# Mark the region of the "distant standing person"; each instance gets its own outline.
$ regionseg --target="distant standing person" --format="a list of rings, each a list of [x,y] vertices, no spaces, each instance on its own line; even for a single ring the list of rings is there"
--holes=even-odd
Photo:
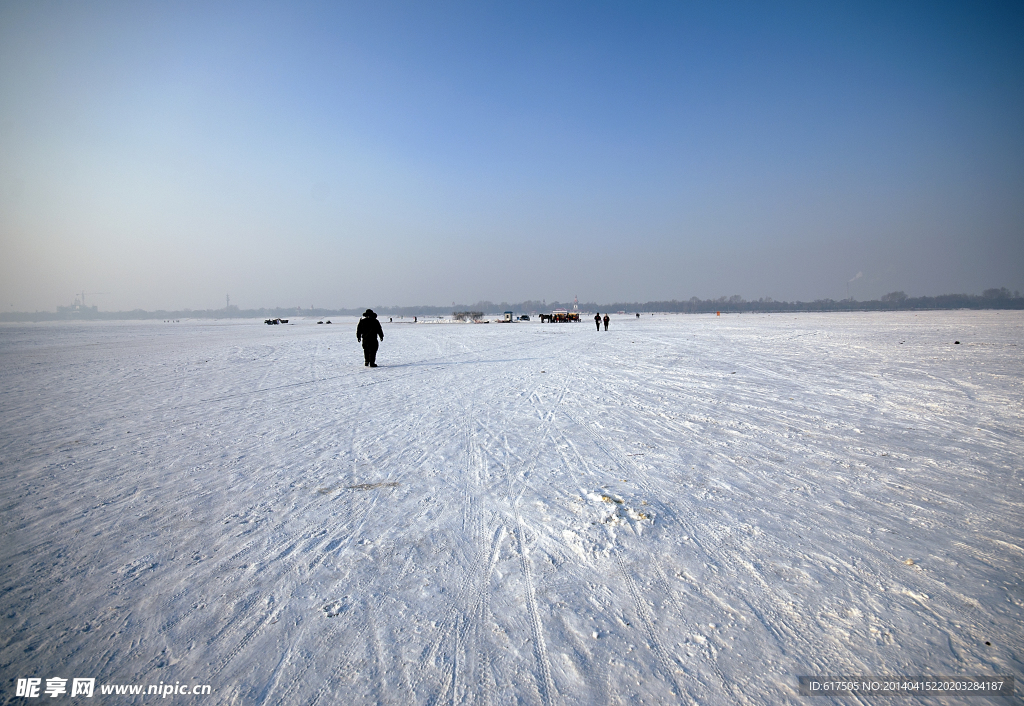
[[[605,331],[607,331],[610,320],[609,314],[605,314],[603,318],[604,328]]]
[[[364,366],[377,367],[375,360],[379,345],[378,336],[381,342],[384,338],[382,327],[377,316],[371,309],[367,309],[357,325],[356,338],[362,345],[364,353]]]
[[[597,331],[601,331],[601,316],[599,312],[597,312],[594,318],[596,326]]]

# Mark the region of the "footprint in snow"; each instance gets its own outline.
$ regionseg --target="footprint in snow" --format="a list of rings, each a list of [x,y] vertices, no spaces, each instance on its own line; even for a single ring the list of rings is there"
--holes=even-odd
[[[347,595],[343,599],[329,603],[322,608],[327,618],[334,618],[348,610],[350,606],[350,599]]]

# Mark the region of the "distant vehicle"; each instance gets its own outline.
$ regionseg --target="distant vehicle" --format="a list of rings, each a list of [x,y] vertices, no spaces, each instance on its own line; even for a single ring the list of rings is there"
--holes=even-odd
[[[530,316],[525,314],[518,317],[520,321],[530,321]]]

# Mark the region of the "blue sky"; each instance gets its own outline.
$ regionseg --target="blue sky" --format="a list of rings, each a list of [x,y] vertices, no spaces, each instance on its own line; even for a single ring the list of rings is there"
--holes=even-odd
[[[536,299],[611,302],[733,295],[782,299],[873,298],[898,289],[914,296],[1024,286],[1024,10],[1019,3],[385,3],[339,4],[2,2],[0,14],[0,301],[7,310],[51,309],[84,290],[100,309],[218,307],[228,292],[238,306],[348,307]]]

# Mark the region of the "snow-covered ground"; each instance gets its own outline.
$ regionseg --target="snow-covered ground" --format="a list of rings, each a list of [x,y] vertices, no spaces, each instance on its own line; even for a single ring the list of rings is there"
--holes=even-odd
[[[607,333],[582,324],[441,325],[386,323],[378,370],[363,367],[352,320],[273,326],[247,320],[0,325],[2,544],[0,548],[0,668],[4,701],[14,703],[17,678],[94,677],[100,702],[145,703],[157,697],[99,697],[99,684],[210,684],[212,696],[172,696],[174,702],[247,704],[436,703],[600,704],[605,703],[800,703],[797,675],[1022,675],[1024,576],[1024,315],[1019,312],[615,316]]]

